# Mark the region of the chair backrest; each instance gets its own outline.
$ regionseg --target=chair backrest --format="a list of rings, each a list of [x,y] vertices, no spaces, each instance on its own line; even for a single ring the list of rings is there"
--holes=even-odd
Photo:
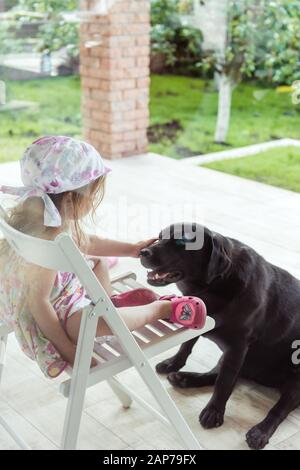
[[[0,214],[0,229],[6,240],[14,250],[18,254],[28,262],[50,269],[61,271],[72,272],[73,269],[69,261],[61,250],[56,241],[50,241],[41,239],[21,233],[6,223],[2,216]]]
[[[28,262],[52,270],[64,272],[72,272],[76,274],[85,288],[92,301],[96,303],[101,299],[108,300],[108,297],[91,268],[89,266],[84,257],[70,236],[65,232],[58,235],[54,241],[40,239],[20,232],[13,228],[4,220],[6,213],[0,204],[0,229],[7,241],[16,253]]]

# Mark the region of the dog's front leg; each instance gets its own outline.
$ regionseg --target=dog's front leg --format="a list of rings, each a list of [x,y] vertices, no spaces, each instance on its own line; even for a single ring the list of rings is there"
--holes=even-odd
[[[290,413],[300,405],[300,377],[296,376],[286,382],[284,389],[283,387],[281,398],[270,411],[264,420],[255,426],[247,433],[246,438],[249,447],[256,450],[264,448],[277,428]]]
[[[168,374],[171,372],[177,371],[184,367],[186,363],[188,356],[191,354],[194,344],[198,341],[199,337],[196,337],[182,344],[179,349],[177,353],[173,356],[161,362],[156,365],[156,372],[164,374]]]
[[[226,404],[232,392],[245,359],[248,350],[248,346],[243,344],[244,345],[232,346],[224,353],[222,363],[219,374],[216,381],[213,395],[206,407],[204,408],[199,417],[200,422],[204,428],[220,427],[223,423]]]

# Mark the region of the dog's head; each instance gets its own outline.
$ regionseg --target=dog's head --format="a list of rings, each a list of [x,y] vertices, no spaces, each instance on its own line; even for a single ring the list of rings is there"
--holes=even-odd
[[[178,223],[170,226],[161,231],[158,240],[150,246],[140,251],[140,259],[143,266],[148,269],[148,283],[154,286],[164,286],[173,283],[177,283],[183,280],[192,280],[197,281],[202,284],[209,284],[217,277],[224,275],[230,269],[231,261],[224,245],[225,238],[212,232],[205,227],[195,223]]]

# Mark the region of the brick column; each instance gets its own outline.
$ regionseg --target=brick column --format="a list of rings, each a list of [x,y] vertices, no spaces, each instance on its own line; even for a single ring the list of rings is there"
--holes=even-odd
[[[107,0],[102,6],[108,5],[108,11],[100,14],[96,12],[87,16],[81,24],[80,44],[80,70],[82,82],[82,110],[83,116],[84,138],[97,148],[104,157],[112,159],[147,152],[147,128],[149,124],[150,45],[150,0]],[[88,0],[82,3],[82,8],[92,10],[94,2]],[[101,1],[96,3],[101,6]]]

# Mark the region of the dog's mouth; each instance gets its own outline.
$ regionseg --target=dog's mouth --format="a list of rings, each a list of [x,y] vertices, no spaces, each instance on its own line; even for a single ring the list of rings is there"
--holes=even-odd
[[[171,283],[176,283],[183,278],[183,273],[179,271],[163,271],[159,269],[154,269],[156,270],[148,271],[147,276],[147,280],[150,285],[157,286],[163,286],[167,285]]]

